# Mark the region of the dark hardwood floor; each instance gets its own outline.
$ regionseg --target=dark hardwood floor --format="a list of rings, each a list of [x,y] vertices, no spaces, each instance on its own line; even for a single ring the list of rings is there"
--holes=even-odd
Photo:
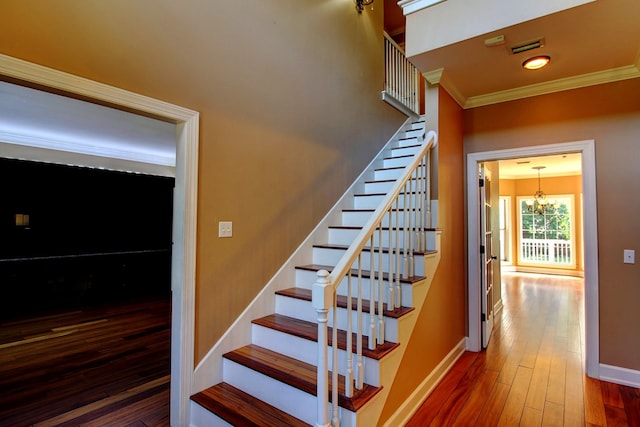
[[[640,390],[587,378],[584,374],[584,346],[583,283],[581,279],[505,273],[503,291],[505,307],[497,318],[493,337],[487,350],[479,353],[465,353],[411,419],[407,426],[625,426],[640,427]],[[6,321],[0,324],[0,426],[169,426],[170,309],[168,300],[149,303],[123,305],[53,314],[25,320]]]
[[[504,308],[497,317],[493,335],[486,351],[476,353],[466,352],[422,405],[406,426],[442,426],[640,426],[640,389],[610,383],[589,378],[584,374],[584,283],[582,279],[554,276],[503,273],[503,292]]]
[[[55,313],[21,320],[13,320],[0,323],[0,426],[137,426],[169,426],[170,324],[170,301],[166,299]]]

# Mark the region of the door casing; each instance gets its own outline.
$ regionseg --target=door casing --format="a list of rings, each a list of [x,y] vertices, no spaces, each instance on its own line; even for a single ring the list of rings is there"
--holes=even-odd
[[[582,153],[583,224],[583,230],[597,230],[596,174],[595,153],[595,141],[590,139],[581,141],[480,152],[468,153],[466,161],[467,232],[468,294],[468,331],[467,350],[474,351],[481,351],[481,305],[480,266],[478,254],[479,243],[479,203],[477,179],[479,163],[488,161],[569,153]],[[585,369],[588,376],[599,378],[599,311],[598,291],[599,287],[598,270],[598,242],[597,233],[584,233],[585,321]]]

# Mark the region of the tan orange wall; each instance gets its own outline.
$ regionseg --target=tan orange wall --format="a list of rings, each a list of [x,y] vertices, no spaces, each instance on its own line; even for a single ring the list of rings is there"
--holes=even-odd
[[[379,99],[383,83],[383,55],[382,6],[357,15],[352,1],[248,0],[218,1],[194,0],[56,0],[1,0],[0,53],[57,69],[199,111],[200,119],[199,184],[196,303],[196,362],[202,358],[359,174],[406,118]],[[217,239],[217,221],[233,221],[234,236],[230,239]]]
[[[595,140],[598,230],[585,230],[585,234],[598,232],[598,246],[600,341],[600,363],[640,370],[640,329],[634,326],[640,324],[640,311],[637,307],[640,296],[640,262],[633,265],[623,264],[623,249],[640,250],[640,222],[634,213],[640,211],[640,193],[635,186],[640,180],[640,78],[627,80],[467,110],[464,114],[465,142],[465,153],[574,141]]]
[[[576,266],[574,270],[579,271],[584,271],[583,260],[583,241],[582,218],[580,211],[581,207],[582,187],[582,176],[573,176],[542,178],[540,180],[540,185],[544,192],[549,195],[574,195],[575,223],[574,222],[575,231],[575,247]],[[538,189],[538,178],[531,179],[522,179],[514,180],[500,179],[500,196],[511,196],[512,209],[511,216],[512,225],[511,229],[512,245],[511,258],[513,265],[518,265],[517,248],[519,229],[517,197],[529,197],[535,193]]]
[[[439,363],[466,334],[466,266],[464,208],[464,193],[462,145],[462,110],[444,90],[439,90],[439,140],[438,144],[439,168],[439,226],[442,230],[441,240],[442,244],[440,262],[429,292],[397,374],[381,417],[380,424],[387,420]]]

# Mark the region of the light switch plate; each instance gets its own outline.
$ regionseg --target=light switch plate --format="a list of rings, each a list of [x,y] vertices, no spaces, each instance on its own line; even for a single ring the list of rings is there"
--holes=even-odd
[[[631,250],[625,249],[624,252],[624,263],[627,264],[635,264],[635,250]]]
[[[223,238],[233,237],[232,236],[232,222],[230,221],[220,221],[219,224],[219,233],[218,237]]]

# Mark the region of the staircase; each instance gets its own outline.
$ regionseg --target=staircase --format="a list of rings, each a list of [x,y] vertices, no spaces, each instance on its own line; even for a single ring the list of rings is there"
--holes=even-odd
[[[286,272],[279,276],[292,278],[291,288],[277,284],[273,299],[274,313],[251,319],[250,342],[222,353],[221,382],[192,395],[191,426],[300,426],[325,424],[330,411],[333,425],[354,426],[376,425],[404,351],[427,293],[439,259],[439,233],[428,226],[420,227],[427,232],[426,247],[411,249],[410,260],[405,257],[405,263],[414,265],[409,274],[394,273],[393,261],[382,262],[383,257],[397,256],[412,238],[402,237],[396,249],[383,248],[382,230],[393,230],[408,219],[391,213],[378,225],[380,235],[363,248],[357,262],[346,273],[347,278],[338,280],[337,295],[326,319],[327,329],[319,328],[314,286],[320,281],[324,283],[374,214],[405,169],[425,146],[419,139],[425,135],[424,122],[407,123],[372,164],[372,172],[364,172],[362,181],[351,194],[338,215],[329,215],[336,223],[320,227],[314,234],[316,243],[302,249],[290,274]],[[330,347],[324,354],[327,371],[337,371],[339,375],[327,374],[317,367],[323,351],[323,341]],[[360,284],[350,291],[352,278]],[[319,388],[327,403],[317,398]],[[408,186],[403,193],[411,193],[415,187]],[[400,211],[400,201],[390,211]],[[380,325],[368,330],[369,324],[377,324],[379,318]],[[431,202],[427,199],[428,211],[431,217]],[[359,290],[362,296],[359,300],[353,293]],[[317,383],[324,376],[328,384]],[[374,254],[380,260],[376,265]],[[414,223],[410,230],[418,229]]]

